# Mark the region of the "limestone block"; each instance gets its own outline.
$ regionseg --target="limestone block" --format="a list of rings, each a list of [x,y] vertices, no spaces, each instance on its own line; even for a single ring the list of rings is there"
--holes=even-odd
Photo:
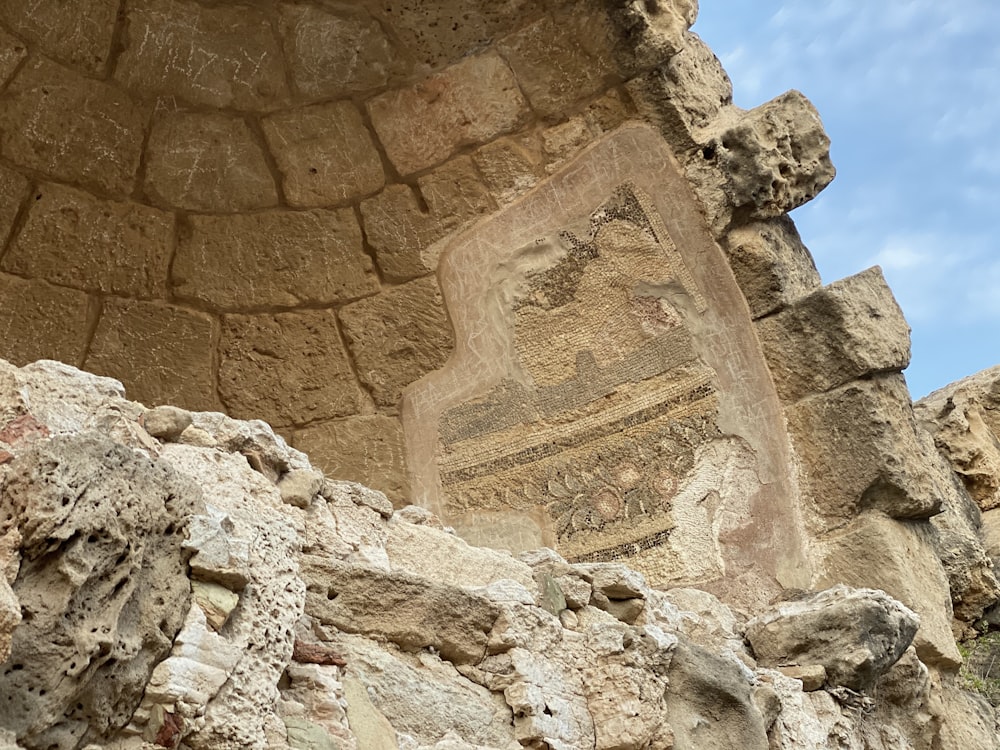
[[[381,415],[371,415],[326,422],[296,430],[293,436],[294,447],[310,455],[310,460],[330,478],[357,482],[383,492],[398,505],[405,505],[409,499],[409,483],[406,470],[405,449],[402,427],[398,418]]]
[[[213,334],[214,323],[210,316],[163,303],[134,301],[110,298],[106,300],[85,364],[87,369],[116,378],[125,384],[131,398],[149,405],[167,403],[195,410],[215,410],[219,409],[212,370],[214,345]]]
[[[39,281],[31,281],[0,273],[0,357],[21,365],[43,358],[57,359],[71,363],[80,363],[87,340],[89,302],[86,294]]]
[[[781,215],[809,201],[831,182],[835,173],[829,154],[829,140],[814,106],[798,91],[790,91],[744,114],[733,124],[711,141],[703,153],[726,175],[730,200],[735,207],[748,209],[755,218],[767,218]]]
[[[560,118],[578,102],[602,90],[613,78],[612,58],[606,51],[610,45],[607,28],[600,22],[599,14],[591,15],[577,11],[559,15],[557,19],[545,17],[505,38],[498,44],[498,49],[510,65],[533,108],[540,116],[547,118]]]
[[[749,306],[752,318],[756,319],[773,312],[814,291],[821,285],[820,277],[810,253],[803,243],[792,221],[787,217],[779,217],[766,222],[757,222],[739,227],[728,233],[723,244],[730,265]]]
[[[840,583],[853,587],[880,589],[918,614],[920,623],[914,642],[918,656],[926,664],[949,670],[957,669],[962,662],[951,631],[952,611],[948,582],[942,565],[935,552],[931,525],[925,522],[895,520],[879,512],[865,512],[844,529],[826,536],[817,547],[817,571],[816,587],[826,587]]]
[[[785,666],[823,666],[830,685],[841,685],[859,691],[866,690],[902,656],[912,641],[919,624],[917,615],[881,591],[851,588],[840,585],[796,600],[782,602],[752,619],[747,625],[746,636],[760,665],[775,668]]]
[[[243,119],[213,113],[173,112],[163,116],[154,123],[148,142],[144,189],[155,202],[186,209],[201,211],[235,212],[274,206],[278,201],[277,191],[262,150]]]
[[[182,234],[172,270],[175,291],[178,296],[196,299],[217,309],[232,310],[326,304],[363,297],[379,290],[377,280],[372,271],[370,258],[364,253],[361,232],[352,209],[300,211],[277,210],[245,215],[217,216],[191,216],[188,220],[189,231]]]
[[[862,376],[889,371],[901,371],[909,364],[910,352],[909,327],[879,268],[875,267],[814,291],[775,314],[757,321],[756,328],[780,398],[789,403],[811,394],[825,392]]]
[[[115,78],[141,96],[174,95],[190,102],[217,108],[260,110],[272,108],[289,96],[281,63],[282,54],[265,12],[243,5],[206,6],[189,0],[139,0],[127,6],[124,47],[115,69]]]
[[[183,548],[194,553],[189,562],[193,579],[218,583],[235,592],[242,591],[250,578],[249,565],[250,552],[248,541],[234,536],[234,523],[225,512],[211,505],[206,505],[205,514],[193,516],[188,527],[188,537],[183,544]]]
[[[171,442],[176,441],[187,427],[192,424],[192,415],[185,410],[169,405],[162,405],[146,411],[142,417],[142,425],[150,435]]]
[[[27,180],[17,172],[0,165],[0,247],[5,247],[9,235],[20,207],[27,195],[29,185]]]
[[[308,469],[293,469],[282,476],[279,480],[277,485],[283,502],[301,508],[308,508],[319,493],[324,481],[324,475],[320,472]]]
[[[85,290],[140,298],[165,297],[168,266],[174,243],[174,216],[130,201],[102,200],[82,191],[55,184],[42,184],[33,194],[26,222],[0,265],[5,271]]]
[[[332,311],[315,310],[292,313],[224,316],[220,347],[219,390],[228,412],[238,417],[261,418],[274,425],[300,424],[357,413],[360,408],[360,393],[338,333],[335,315]]]
[[[119,6],[118,0],[71,0],[64,2],[23,3],[18,0],[3,0],[0,4],[0,15],[9,28],[48,55],[91,74],[103,75],[108,62]]]
[[[107,737],[130,720],[153,669],[167,653],[188,608],[190,590],[182,547],[187,516],[202,508],[199,488],[163,461],[155,461],[94,431],[77,435],[59,435],[34,443],[11,464],[1,502],[0,516],[21,530],[23,559],[13,589],[20,602],[23,619],[14,634],[10,667],[0,672],[4,700],[0,706],[0,724],[15,731],[29,747],[75,747]]]
[[[318,6],[282,5],[280,27],[289,68],[294,83],[299,92],[312,99],[331,99],[384,87],[394,71],[400,67],[390,42],[375,19],[357,14],[339,15]]]
[[[903,376],[892,374],[856,381],[826,393],[808,397],[787,408],[785,412],[794,448],[799,457],[807,508],[815,516],[809,520],[820,527],[837,526],[854,517],[860,508],[875,508],[897,518],[926,518],[940,511],[942,499],[950,489],[949,482],[929,459],[924,444],[918,438]]]
[[[329,205],[376,192],[383,187],[385,180],[381,159],[356,107],[345,101],[312,106],[272,115],[261,122],[264,132],[283,178],[284,193],[290,205],[304,207]]]
[[[304,554],[301,561],[301,576],[307,585],[306,614],[346,632],[386,638],[407,651],[433,647],[446,659],[455,663],[478,663],[485,654],[487,637],[499,615],[498,607],[487,598],[448,584],[430,584],[424,579],[404,573],[388,573],[372,568],[352,566]]]
[[[542,175],[541,158],[538,146],[530,135],[502,138],[485,145],[473,154],[473,159],[491,194],[498,204],[506,204],[535,185]]]
[[[6,83],[21,62],[27,55],[27,46],[20,40],[0,28],[0,86]]]
[[[397,404],[404,388],[425,374],[441,366],[450,355],[453,345],[453,335],[437,281],[431,276],[390,289],[375,297],[351,304],[341,309],[340,318],[349,347],[356,363],[362,383],[370,389],[377,405],[391,407]]]
[[[369,100],[368,107],[375,129],[391,161],[403,176],[440,163],[461,146],[483,143],[517,128],[528,116],[527,105],[507,64],[493,51],[462,61],[407,88],[387,92]]]
[[[116,194],[131,194],[139,162],[147,114],[129,96],[113,85],[82,76],[39,57],[27,63],[3,94],[0,110],[0,149],[5,157],[14,163],[66,182],[93,184],[104,191]]]

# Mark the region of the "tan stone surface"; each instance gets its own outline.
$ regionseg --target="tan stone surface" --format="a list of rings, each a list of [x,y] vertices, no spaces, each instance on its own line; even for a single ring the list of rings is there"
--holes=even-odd
[[[13,73],[22,60],[27,56],[27,49],[24,43],[0,28],[0,87],[4,84]]]
[[[350,102],[316,105],[273,115],[263,121],[262,126],[270,148],[283,175],[284,193],[290,205],[304,207],[325,206],[372,193],[382,188],[385,178],[381,159],[356,107]]]
[[[16,171],[0,165],[0,257],[8,238],[18,212],[28,192],[28,181]]]
[[[27,2],[23,0],[1,0],[0,5],[0,16],[13,31],[48,55],[90,73],[101,74],[105,72],[111,49],[111,43],[120,4],[119,0],[42,0],[38,2]]]
[[[409,503],[409,482],[406,470],[404,441],[402,427],[398,417],[371,415],[354,417],[322,423],[295,431],[292,442],[295,448],[308,454],[312,462],[330,478],[357,482],[381,491],[399,506]]]
[[[497,47],[509,63],[534,110],[543,117],[560,118],[579,101],[598,92],[608,84],[613,76],[606,30],[597,18],[585,12],[571,11],[554,19],[546,17],[507,37]]]
[[[172,270],[174,289],[179,296],[193,298],[220,309],[243,310],[269,306],[293,307],[304,304],[327,304],[369,295],[379,290],[370,259],[363,251],[360,227],[351,209],[292,211],[278,210],[245,215],[189,217],[189,228],[182,236]]]
[[[905,369],[910,359],[910,329],[879,268],[875,267],[821,288],[794,302],[782,310],[757,322],[756,329],[779,394],[783,401],[792,402],[812,393],[823,392],[865,375]]]
[[[188,409],[215,411],[219,409],[212,369],[214,350],[213,319],[208,315],[157,302],[145,302],[109,298],[104,301],[101,317],[84,364],[88,370],[113,377],[124,383],[132,399],[149,405],[172,404]]]
[[[390,289],[375,297],[357,302],[342,308],[340,316],[351,352],[357,365],[360,379],[371,392],[377,404],[389,407],[396,406],[405,387],[443,364],[450,354],[453,346],[453,333],[436,279],[427,277]]]
[[[385,93],[369,101],[368,107],[376,131],[391,161],[402,174],[406,175],[439,163],[461,146],[483,143],[512,130],[524,122],[528,114],[526,103],[508,66],[494,51],[466,59],[410,87]]]
[[[249,6],[227,4],[210,7],[186,0],[137,0],[127,5],[127,32],[124,38],[125,47],[116,65],[115,77],[139,95],[176,95],[188,101],[213,107],[258,110],[271,108],[288,95],[281,63],[281,51],[267,14]]]
[[[168,268],[174,240],[174,217],[170,214],[134,202],[102,200],[82,191],[54,184],[43,184],[34,192],[26,222],[0,265],[6,271],[80,289],[140,298],[165,296]]]
[[[146,118],[145,112],[117,87],[85,77],[43,59],[36,59],[28,63],[10,84],[0,101],[0,152],[14,163],[39,171],[63,181],[89,183],[111,193],[130,193],[138,166]]]
[[[301,93],[312,99],[335,98],[379,88],[387,83],[393,71],[400,67],[397,55],[382,29],[374,19],[356,12],[337,14],[319,6],[283,4],[280,9],[281,17],[280,27],[284,42],[284,49],[293,82]]]
[[[316,310],[312,311],[258,315],[227,315],[223,319],[219,376],[219,391],[229,413],[238,417],[259,418],[278,426],[300,424],[358,413],[361,402],[361,395],[339,336],[333,311]]]
[[[145,190],[155,202],[186,209],[204,211],[234,212],[273,206],[278,203],[277,189],[261,148],[243,119],[217,114],[174,112],[164,116],[154,123],[149,139],[144,184]]]
[[[532,187],[539,181],[542,171],[540,164],[542,160],[537,143],[531,136],[515,137],[497,139],[482,147],[473,154],[474,161],[495,200],[502,205],[509,202]]]
[[[75,365],[79,364],[87,341],[88,319],[88,299],[85,293],[53,286],[41,281],[30,281],[0,273],[0,356],[20,366],[41,358],[56,359]]]

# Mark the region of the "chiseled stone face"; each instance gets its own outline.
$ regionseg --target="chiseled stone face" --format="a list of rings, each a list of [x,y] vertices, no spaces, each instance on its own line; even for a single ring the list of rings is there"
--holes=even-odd
[[[111,48],[112,38],[120,4],[119,0],[63,0],[59,2],[35,3],[22,0],[1,0],[0,5],[0,17],[17,33],[49,55],[88,73],[101,74],[105,71]]]
[[[76,365],[83,355],[88,332],[88,296],[80,291],[53,286],[41,281],[31,281],[0,273],[0,320],[0,357],[21,365],[43,358],[56,359]]]
[[[260,144],[254,138],[244,119],[218,114],[205,114],[189,112],[176,112],[166,115],[154,123],[148,144],[144,186],[152,201],[173,207],[201,211],[236,212],[275,206],[278,202],[277,189]]]
[[[110,193],[127,194],[131,192],[139,162],[147,114],[122,91],[109,84],[82,76],[46,60],[39,58],[28,63],[10,84],[0,101],[0,150],[10,161],[66,182],[90,184]]]
[[[527,105],[507,64],[493,51],[479,56],[468,58],[410,87],[385,93],[369,101],[368,106],[376,130],[391,161],[402,174],[406,175],[439,163],[461,146],[484,142],[517,128],[528,116]]]
[[[300,207],[327,206],[376,192],[384,186],[385,177],[381,159],[356,107],[350,101],[316,105],[273,115],[265,119],[262,124],[270,149],[282,174],[285,195],[290,205]]]
[[[277,210],[244,215],[192,216],[181,238],[172,271],[176,293],[183,298],[193,298],[220,310],[245,310],[269,306],[292,307],[303,304],[327,304],[358,298],[378,292],[378,282],[371,268],[371,259],[363,252],[361,232],[352,209],[289,211]]]
[[[138,95],[172,94],[194,103],[220,108],[264,110],[287,98],[288,93],[281,62],[281,52],[268,17],[260,11],[247,6],[226,4],[212,7],[184,0],[137,0],[127,5],[127,32],[124,39],[125,48],[116,66],[115,77]]]
[[[102,200],[82,191],[55,184],[43,184],[33,193],[26,222],[0,265],[5,271],[81,289],[141,298],[165,296],[168,267],[174,239],[174,219],[172,215],[131,201]]]
[[[314,310],[301,312],[253,315],[228,315],[223,318],[219,388],[228,413],[241,418],[259,418],[278,426],[309,423],[318,420],[355,414],[360,410],[361,396],[338,333],[336,318],[332,311]]]

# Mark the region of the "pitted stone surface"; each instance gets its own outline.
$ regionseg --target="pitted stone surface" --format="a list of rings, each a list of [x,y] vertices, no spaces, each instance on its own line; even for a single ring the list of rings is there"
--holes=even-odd
[[[300,312],[256,315],[226,315],[223,320],[219,389],[228,411],[235,416],[260,417],[275,425],[305,424],[321,419],[356,414],[360,408],[360,394],[338,333],[335,315],[330,311],[317,310]]]
[[[51,285],[42,281],[31,281],[0,273],[0,300],[16,300],[16,304],[0,304],[0,356],[20,365],[44,358],[55,358],[66,362],[79,363],[83,355],[87,339],[89,302],[86,293]]]
[[[165,296],[168,267],[174,240],[174,219],[172,215],[131,201],[101,200],[86,192],[55,184],[41,184],[33,194],[26,222],[0,265],[6,271],[84,290],[142,298]]]
[[[176,112],[165,115],[154,124],[148,143],[144,189],[155,202],[186,209],[201,211],[235,212],[274,206],[278,201],[277,190],[262,151],[244,120],[219,114]]]
[[[512,73],[501,57],[492,51],[465,60],[408,88],[388,92],[369,101],[368,106],[375,128],[393,165],[404,175],[438,164],[463,145],[481,143],[512,130],[524,122],[528,114],[527,107]]]
[[[117,194],[131,193],[138,166],[147,114],[126,94],[112,85],[82,76],[42,58],[27,62],[0,99],[0,152],[14,163],[67,182],[93,184],[105,191]]]
[[[116,66],[115,77],[139,96],[174,95],[191,102],[221,108],[252,110],[270,109],[286,98],[288,93],[281,65],[281,52],[268,17],[261,10],[241,5],[208,6],[186,0],[138,0],[127,5],[127,32],[124,40],[125,48]]]
[[[61,2],[32,3],[19,0],[1,0],[0,5],[0,16],[13,31],[37,46],[48,55],[89,73],[100,75],[105,72],[111,49],[112,38],[120,4],[119,0],[65,0]]]
[[[172,280],[179,297],[193,298],[221,310],[250,310],[263,307],[327,304],[363,297],[379,291],[377,279],[372,271],[370,258],[363,252],[361,231],[351,209],[299,211],[278,210],[242,215],[189,217],[187,230],[183,231],[172,270]]]
[[[350,101],[316,105],[273,115],[265,119],[262,124],[271,151],[283,176],[284,193],[290,205],[299,207],[326,206],[375,192],[384,186],[385,177],[381,159],[356,107]]]
[[[102,312],[85,365],[93,371],[116,378],[126,384],[133,398],[150,406],[167,403],[176,404],[188,409],[215,410],[219,408],[215,393],[212,370],[214,344],[213,321],[208,315],[157,302],[146,302],[109,298],[104,301]]]

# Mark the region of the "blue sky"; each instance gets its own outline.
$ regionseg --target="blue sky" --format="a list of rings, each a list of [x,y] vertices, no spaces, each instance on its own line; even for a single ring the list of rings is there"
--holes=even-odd
[[[794,87],[816,104],[832,141],[831,153],[839,176],[816,199],[792,214],[826,284],[875,264],[880,264],[913,330],[913,359],[905,374],[914,398],[981,369],[1000,364],[1000,237],[997,232],[1000,198],[1000,0],[701,0],[700,17],[694,28],[718,55],[733,81],[735,104],[748,109]]]

